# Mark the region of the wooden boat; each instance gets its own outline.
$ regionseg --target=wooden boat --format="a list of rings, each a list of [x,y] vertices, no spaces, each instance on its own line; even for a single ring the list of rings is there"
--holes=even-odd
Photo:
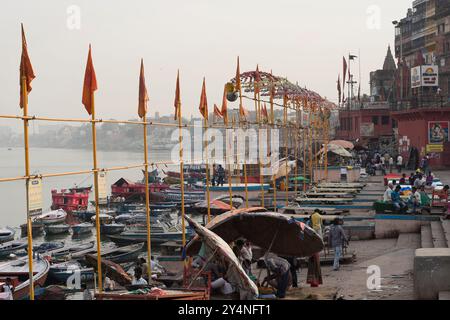
[[[109,224],[113,222],[114,218],[114,217],[105,213],[100,213],[99,216],[100,224]],[[91,222],[93,222],[95,226],[96,220],[96,215],[95,215],[91,217]]]
[[[158,192],[154,192],[150,195],[152,195],[152,199],[153,201],[162,202],[181,202],[181,191],[176,189],[169,189],[164,191]],[[205,199],[205,192],[202,190],[198,191],[185,191],[184,196],[185,202],[196,202],[201,201]]]
[[[100,233],[106,235],[111,235],[118,234],[124,231],[125,227],[125,224],[111,223],[113,224],[102,224],[100,227]]]
[[[47,235],[54,235],[59,234],[68,233],[70,229],[70,226],[66,224],[52,224],[50,225],[46,225],[45,228],[44,228]]]
[[[122,286],[126,286],[131,284],[132,280],[130,276],[126,273],[122,267],[118,264],[107,260],[101,259],[101,267],[108,275],[110,279],[115,281]],[[87,264],[91,266],[96,270],[98,269],[97,260],[97,256],[92,254],[86,254],[86,260]]]
[[[122,264],[120,263],[135,262],[138,258],[139,254],[141,253],[144,246],[144,243],[136,243],[138,244],[133,244],[128,246],[120,247],[108,253],[102,253],[101,255],[102,259],[104,259],[117,263]]]
[[[72,226],[72,230],[74,235],[77,235],[91,233],[92,231],[92,224],[87,222],[83,223]]]
[[[65,245],[65,243],[63,242],[45,242],[37,246],[33,247],[33,251],[40,254],[52,251],[63,248]]]
[[[39,222],[32,222],[32,235],[33,237],[36,236],[43,234],[44,230],[44,224]],[[28,236],[27,229],[28,228],[27,224],[22,224],[21,226],[20,224],[21,232],[21,237],[26,237]]]
[[[219,201],[221,200],[214,200],[210,201],[210,213],[213,215],[219,215],[221,214],[229,211],[235,209],[234,207],[230,207],[229,202]],[[208,208],[207,201],[202,201],[200,202],[188,205],[185,206],[185,212],[195,214],[195,213],[200,214],[207,214]]]
[[[6,278],[11,278],[14,287],[13,300],[21,300],[29,297],[29,284],[30,286],[28,259],[20,259],[0,264],[0,282],[5,282]],[[50,263],[45,259],[41,259],[38,255],[37,259],[33,259],[33,280],[35,288],[43,287],[47,278],[50,267]]]
[[[0,244],[0,259],[8,257],[11,254],[15,253],[15,252],[26,248],[27,247],[27,243],[25,242],[12,241],[8,242]]]
[[[0,243],[7,242],[13,240],[14,240],[15,232],[16,234],[15,230],[9,227],[5,227],[7,228],[0,229]]]
[[[157,291],[163,293],[163,294],[154,293],[150,292],[145,294],[136,294],[132,292],[128,291],[120,291],[97,293],[95,295],[95,299],[98,300],[209,300],[210,296],[208,290],[182,289],[165,289]]]
[[[73,276],[77,271],[80,277],[80,281],[83,283],[94,280],[94,268],[88,268],[82,267],[80,263],[76,261],[70,261],[51,265],[49,272],[49,280],[58,283],[66,284],[69,277]]]
[[[60,209],[52,211],[45,213],[37,217],[36,220],[37,221],[41,222],[45,225],[52,224],[56,224],[64,222],[67,216],[67,214],[64,210]]]
[[[333,204],[337,204],[348,203],[353,201],[353,198],[308,198],[296,197],[295,201],[302,204],[308,203],[313,204],[326,204],[324,203]]]
[[[71,257],[76,254],[83,251],[88,250],[93,248],[95,243],[94,241],[90,241],[89,243],[79,244],[74,244],[66,246],[52,250],[47,251],[44,255],[49,255],[52,259],[61,260],[65,260],[69,257]]]

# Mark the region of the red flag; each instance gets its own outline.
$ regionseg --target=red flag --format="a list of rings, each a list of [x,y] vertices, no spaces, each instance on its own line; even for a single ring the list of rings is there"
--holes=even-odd
[[[236,79],[236,84],[235,82],[236,90],[238,90],[238,92],[241,88],[240,70],[240,66],[239,57],[237,58],[237,62]]]
[[[255,74],[255,78],[254,82],[255,80],[254,90],[255,94],[261,93],[260,92],[259,84],[261,79],[259,70],[259,66],[257,65],[256,71]]]
[[[145,80],[144,70],[143,59],[141,59],[140,79],[139,80],[139,94],[138,113],[139,117],[144,118],[147,112],[147,102],[149,101],[149,97],[147,91]]]
[[[175,109],[175,113],[174,120],[182,119],[181,118],[181,103],[180,94],[179,75],[179,70],[177,73],[176,88],[174,104]]]
[[[226,84],[224,87],[223,99],[222,100],[221,112],[220,112],[224,120],[224,123],[227,124],[228,124],[228,120],[227,105],[227,95]]]
[[[222,118],[223,118],[223,116],[220,110],[217,106],[218,105],[214,104],[214,113],[217,117]]]
[[[268,121],[269,118],[266,106],[266,104],[265,102],[262,108],[262,114],[264,118]]]
[[[32,91],[31,83],[35,76],[30,59],[28,53],[27,49],[27,45],[24,31],[23,24],[21,24],[22,44],[22,50],[20,66],[20,86],[21,90],[20,95],[20,107],[23,108],[24,106],[23,95],[23,91],[24,91],[22,78],[25,77],[25,86],[26,86],[25,90],[27,95]]]
[[[338,95],[339,103],[341,103],[341,88],[340,79],[340,75],[338,75],[338,79],[337,84]]]
[[[82,97],[82,102],[90,116],[92,113],[93,100],[92,98],[93,92],[97,90],[97,83],[96,76],[92,60],[91,51],[91,45],[89,45],[89,49],[87,62],[84,81]]]
[[[200,112],[206,121],[207,119],[208,121],[208,109],[206,92],[205,79],[204,77],[203,82],[201,95],[199,108]]]

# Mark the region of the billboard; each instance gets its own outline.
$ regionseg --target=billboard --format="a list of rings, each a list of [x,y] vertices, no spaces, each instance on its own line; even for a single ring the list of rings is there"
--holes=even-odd
[[[40,178],[32,178],[34,179],[30,179],[27,181],[28,197],[28,214],[30,217],[42,214],[43,203],[42,194],[42,179]]]
[[[439,85],[438,77],[439,73],[437,65],[421,65],[423,66],[418,66],[411,69],[411,88],[424,87],[433,87]]]
[[[447,121],[429,121],[428,124],[428,136],[429,144],[443,144],[448,141],[449,137],[449,122]]]

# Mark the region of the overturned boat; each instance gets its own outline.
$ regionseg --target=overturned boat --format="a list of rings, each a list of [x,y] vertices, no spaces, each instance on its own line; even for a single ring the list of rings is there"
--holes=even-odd
[[[64,210],[60,209],[52,211],[40,215],[36,217],[35,221],[41,222],[45,225],[62,223],[66,220],[67,214]]]

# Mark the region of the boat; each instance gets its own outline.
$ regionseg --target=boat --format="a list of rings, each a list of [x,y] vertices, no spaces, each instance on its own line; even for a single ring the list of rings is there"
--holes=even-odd
[[[82,267],[80,263],[76,261],[69,261],[67,262],[58,263],[50,266],[49,275],[49,280],[58,283],[66,284],[68,279],[72,276],[78,273],[81,282],[83,283],[94,280],[94,269],[90,268]]]
[[[87,208],[89,204],[89,193],[91,192],[92,186],[87,187],[76,187],[68,189],[63,189],[59,192],[56,190],[51,190],[52,196],[52,202],[51,209],[54,210],[61,209],[69,213],[75,210],[82,210]]]
[[[0,259],[8,257],[11,254],[15,253],[15,252],[26,248],[27,247],[27,243],[25,242],[12,241],[8,242],[7,242],[0,244]]]
[[[111,196],[112,202],[138,201],[145,201],[145,183],[141,182],[133,182],[124,178],[120,178],[119,180],[114,183],[111,187]],[[170,185],[159,183],[160,182],[149,183],[150,198],[152,199],[152,193],[160,191],[167,189]]]
[[[105,213],[100,213],[99,216],[100,224],[109,224],[113,222],[114,218],[114,217]],[[95,214],[92,218],[91,216],[91,221],[95,226],[97,216]]]
[[[63,210],[62,209],[58,209],[58,210],[51,211],[47,213],[45,213],[36,217],[36,221],[41,222],[45,225],[63,223],[67,217],[67,213]]]
[[[44,224],[40,222],[32,222],[32,235],[33,237],[41,235],[44,233]],[[20,224],[21,232],[21,237],[27,237],[28,235],[28,225],[26,224],[22,224],[21,226]]]
[[[152,200],[159,202],[174,202],[181,203],[181,191],[177,189],[170,189],[158,192],[152,192]],[[184,198],[185,202],[196,202],[200,201],[205,200],[205,193],[202,189],[198,191],[188,191],[184,192]]]
[[[109,235],[118,234],[124,231],[125,227],[125,224],[112,223],[110,224],[104,224],[100,225],[100,233],[105,235]]]
[[[91,233],[92,231],[92,224],[87,222],[83,223],[81,223],[73,226],[71,227],[72,229],[73,234],[76,235]]]
[[[66,243],[62,242],[45,242],[35,247],[33,247],[33,251],[37,253],[44,253],[56,250],[64,247]]]
[[[51,256],[52,260],[67,260],[67,258],[87,250],[92,250],[94,247],[95,243],[94,241],[90,241],[90,242],[82,244],[75,244],[64,246],[63,247],[48,251],[44,254]]]
[[[54,235],[59,234],[68,233],[70,229],[70,226],[67,224],[52,224],[50,225],[46,225],[44,228],[47,236],[48,235]]]
[[[29,265],[28,259],[25,258],[0,264],[0,282],[5,282],[6,278],[10,278],[14,287],[13,300],[22,300],[29,297],[29,287],[30,283],[29,274]],[[44,286],[47,278],[50,267],[50,262],[38,256],[36,259],[33,259],[33,282],[35,288],[42,287]]]
[[[7,242],[13,240],[14,240],[15,232],[16,234],[15,230],[9,227],[5,227],[7,228],[0,229],[0,243]]]
[[[120,247],[108,253],[105,253],[101,254],[102,259],[105,259],[111,261],[115,263],[122,263],[133,262],[137,260],[144,246],[144,243],[136,243],[138,244],[127,245],[129,246]]]

